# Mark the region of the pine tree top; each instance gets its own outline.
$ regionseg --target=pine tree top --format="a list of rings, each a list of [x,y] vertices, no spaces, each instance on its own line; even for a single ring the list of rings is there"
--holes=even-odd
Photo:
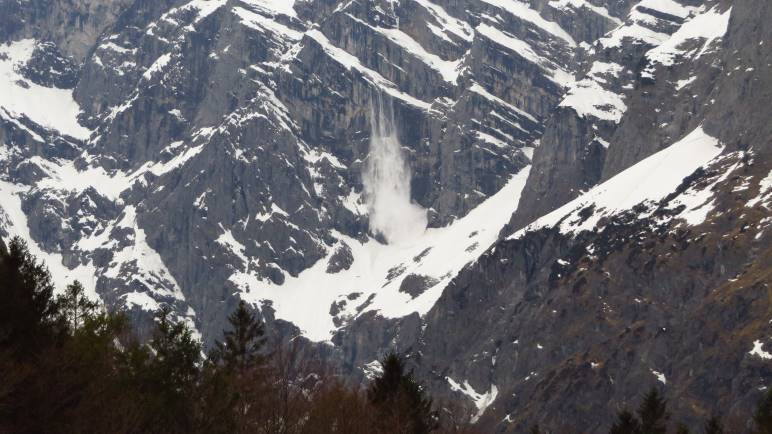
[[[242,299],[236,310],[227,318],[231,328],[224,331],[224,342],[215,341],[215,348],[210,357],[216,362],[220,362],[228,367],[236,369],[244,369],[262,363],[261,352],[265,344],[264,332],[264,325],[256,315],[250,311],[246,304]]]

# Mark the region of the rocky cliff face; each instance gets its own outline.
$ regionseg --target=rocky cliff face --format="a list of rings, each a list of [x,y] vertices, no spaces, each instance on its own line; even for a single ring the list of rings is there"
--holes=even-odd
[[[241,298],[254,304],[281,338],[302,334],[313,347],[355,378],[388,347],[407,351],[434,394],[467,403],[470,417],[491,431],[521,431],[536,421],[549,428],[602,429],[618,403],[630,402],[641,388],[661,380],[679,415],[691,421],[719,408],[743,424],[758,388],[768,383],[768,268],[770,93],[770,6],[761,1],[641,0],[298,0],[34,1],[0,0],[0,108],[0,236],[22,235],[61,283],[77,278],[110,307],[128,309],[142,325],[161,304],[168,305],[208,343],[219,335],[226,315]],[[402,220],[391,226],[418,234],[391,245],[375,218],[381,211],[366,183],[373,149],[386,141],[378,127],[380,107],[387,106],[398,156],[409,168],[409,191],[385,206],[410,206],[427,215],[428,230]]]

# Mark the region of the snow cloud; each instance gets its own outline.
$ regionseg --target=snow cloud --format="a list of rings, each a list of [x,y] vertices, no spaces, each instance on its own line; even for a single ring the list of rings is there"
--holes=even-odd
[[[366,200],[369,212],[369,222],[371,231],[381,234],[389,244],[398,244],[414,239],[423,234],[427,226],[426,210],[419,205],[411,201],[411,176],[410,169],[405,160],[394,126],[393,113],[390,106],[386,107],[379,99],[377,107],[371,107],[371,117],[372,129],[369,154],[363,177]]]

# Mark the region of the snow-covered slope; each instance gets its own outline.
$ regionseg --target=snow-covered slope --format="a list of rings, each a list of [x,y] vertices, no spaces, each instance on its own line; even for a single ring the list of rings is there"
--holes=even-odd
[[[430,228],[414,239],[395,245],[384,244],[371,238],[365,242],[337,233],[338,241],[331,250],[331,257],[344,249],[353,257],[349,268],[330,273],[330,257],[325,258],[295,277],[289,277],[280,287],[260,280],[247,272],[236,270],[230,278],[242,291],[245,299],[258,303],[263,300],[271,300],[277,317],[295,323],[307,338],[319,341],[328,341],[339,326],[368,311],[374,311],[388,318],[397,318],[416,312],[422,316],[432,307],[446,285],[464,266],[473,261],[496,241],[499,232],[513,212],[528,173],[527,167],[518,173],[495,195],[487,199],[464,217],[443,228]],[[318,306],[335,306],[334,313]]]
[[[556,210],[540,218],[509,237],[511,239],[522,237],[526,233],[546,227],[555,227],[564,233],[575,233],[594,230],[611,216],[634,209],[638,204],[653,204],[675,192],[684,179],[699,169],[711,163],[721,152],[723,148],[717,139],[705,133],[702,127],[698,127],[679,141],[653,155],[646,158],[597,186]],[[698,195],[686,196],[676,201],[675,206],[685,205],[684,209],[676,215],[668,218],[682,218],[692,225],[700,224],[711,209],[708,198]],[[651,212],[640,212],[640,217],[647,217]]]
[[[432,1],[316,3],[198,0],[187,2],[125,5],[124,19],[107,18],[91,50],[79,62],[67,56],[81,52],[58,36],[59,30],[40,33],[33,4],[13,9],[30,27],[4,29],[7,41],[0,58],[5,151],[3,165],[8,195],[21,204],[13,224],[4,225],[5,234],[25,233],[37,250],[53,254],[56,279],[62,286],[81,270],[96,276],[83,282],[109,304],[149,313],[162,303],[172,303],[180,316],[193,320],[205,336],[220,329],[224,312],[238,297],[273,306],[277,318],[293,322],[314,340],[330,340],[332,331],[369,310],[391,318],[428,310],[450,279],[496,240],[498,232],[514,210],[542,124],[573,77],[572,53],[587,35],[559,22],[574,13],[566,4],[527,5],[519,1],[470,1],[466,10]],[[373,120],[368,113],[374,97],[382,98],[394,113],[397,137],[410,170],[405,173],[410,199],[427,212],[430,228],[407,243],[384,245],[368,222],[368,192],[361,189]],[[601,7],[586,10],[596,18],[590,26],[604,32],[619,22]],[[204,320],[194,314],[209,308]],[[314,291],[321,281],[328,290]]]
[[[61,89],[43,86],[25,79],[20,70],[26,66],[31,58],[35,49],[36,42],[30,38],[18,41],[14,41],[5,46],[0,46],[0,92],[3,96],[0,105],[5,117],[10,118],[25,116],[42,126],[53,129],[77,139],[84,140],[88,138],[91,131],[78,122],[78,116],[81,111],[71,89]]]
[[[619,402],[635,402],[639,391],[655,385],[673,399],[673,413],[696,426],[700,409],[723,407],[724,418],[742,424],[750,415],[736,404],[759,398],[753,387],[769,387],[768,363],[755,337],[769,344],[769,199],[767,182],[772,166],[767,124],[754,114],[767,111],[770,81],[758,68],[768,69],[767,35],[753,33],[770,9],[757,10],[748,3],[643,1],[633,4],[622,23],[590,46],[574,81],[546,124],[514,217],[495,244],[474,263],[460,271],[420,323],[421,331],[410,318],[383,327],[414,338],[396,338],[397,345],[420,354],[419,368],[435,392],[467,402],[479,424],[490,431],[520,432],[536,424],[560,432],[567,430],[605,431]],[[363,333],[364,323],[350,334]]]

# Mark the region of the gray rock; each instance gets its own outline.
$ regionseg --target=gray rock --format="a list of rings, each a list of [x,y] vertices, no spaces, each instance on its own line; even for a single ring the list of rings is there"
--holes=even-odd
[[[671,66],[653,62],[646,53],[690,19],[678,14],[678,4],[691,14],[730,7],[727,1],[677,0],[669,12],[631,0],[535,1],[508,3],[516,14],[481,0],[386,1],[295,1],[294,12],[270,11],[251,2],[230,0],[204,14],[186,1],[0,1],[0,43],[32,37],[39,42],[30,62],[16,67],[25,77],[12,85],[55,87],[71,93],[81,108],[80,121],[94,133],[83,141],[39,125],[25,114],[0,109],[0,176],[3,190],[18,196],[31,238],[43,251],[61,254],[64,267],[94,266],[97,291],[109,308],[127,310],[142,337],[149,336],[154,308],[171,306],[176,319],[193,325],[207,346],[221,335],[227,315],[242,297],[254,299],[274,345],[295,343],[355,380],[363,380],[362,367],[392,349],[409,354],[409,363],[437,400],[452,398],[479,413],[467,396],[449,386],[466,382],[479,394],[499,392],[477,422],[484,432],[519,432],[537,422],[549,431],[604,430],[618,405],[633,405],[638,393],[664,376],[674,416],[694,424],[700,415],[719,409],[743,427],[758,391],[771,375],[767,365],[749,355],[751,337],[768,336],[766,207],[745,207],[769,172],[769,43],[770,5],[752,0],[733,1],[728,33],[704,48],[701,40],[688,40]],[[517,210],[498,242],[454,277],[430,312],[389,319],[373,310],[377,297],[361,287],[318,309],[337,327],[330,345],[305,341],[265,294],[281,291],[318,262],[339,277],[358,262],[356,243],[383,242],[369,228],[362,178],[372,132],[371,105],[378,99],[393,108],[398,137],[411,172],[411,199],[426,209],[430,228],[440,228],[465,216],[530,165],[530,172]],[[677,194],[691,187],[713,188],[716,209],[709,223],[691,228],[674,219],[674,199],[638,207],[603,221],[603,228],[571,237],[546,227],[510,241],[506,236],[683,137],[699,125],[726,145],[726,161],[689,176]],[[436,251],[429,248],[380,275],[416,299],[444,278],[412,271]],[[562,103],[572,93],[573,78],[601,94],[595,111]],[[658,38],[621,38],[618,45],[601,41],[621,20]],[[15,203],[0,204],[0,234],[11,235],[8,213]],[[469,238],[463,249],[484,252],[480,240]],[[602,211],[589,205],[576,215],[580,220]],[[717,175],[734,163],[735,171],[714,185]],[[96,179],[116,185],[83,187]]]

